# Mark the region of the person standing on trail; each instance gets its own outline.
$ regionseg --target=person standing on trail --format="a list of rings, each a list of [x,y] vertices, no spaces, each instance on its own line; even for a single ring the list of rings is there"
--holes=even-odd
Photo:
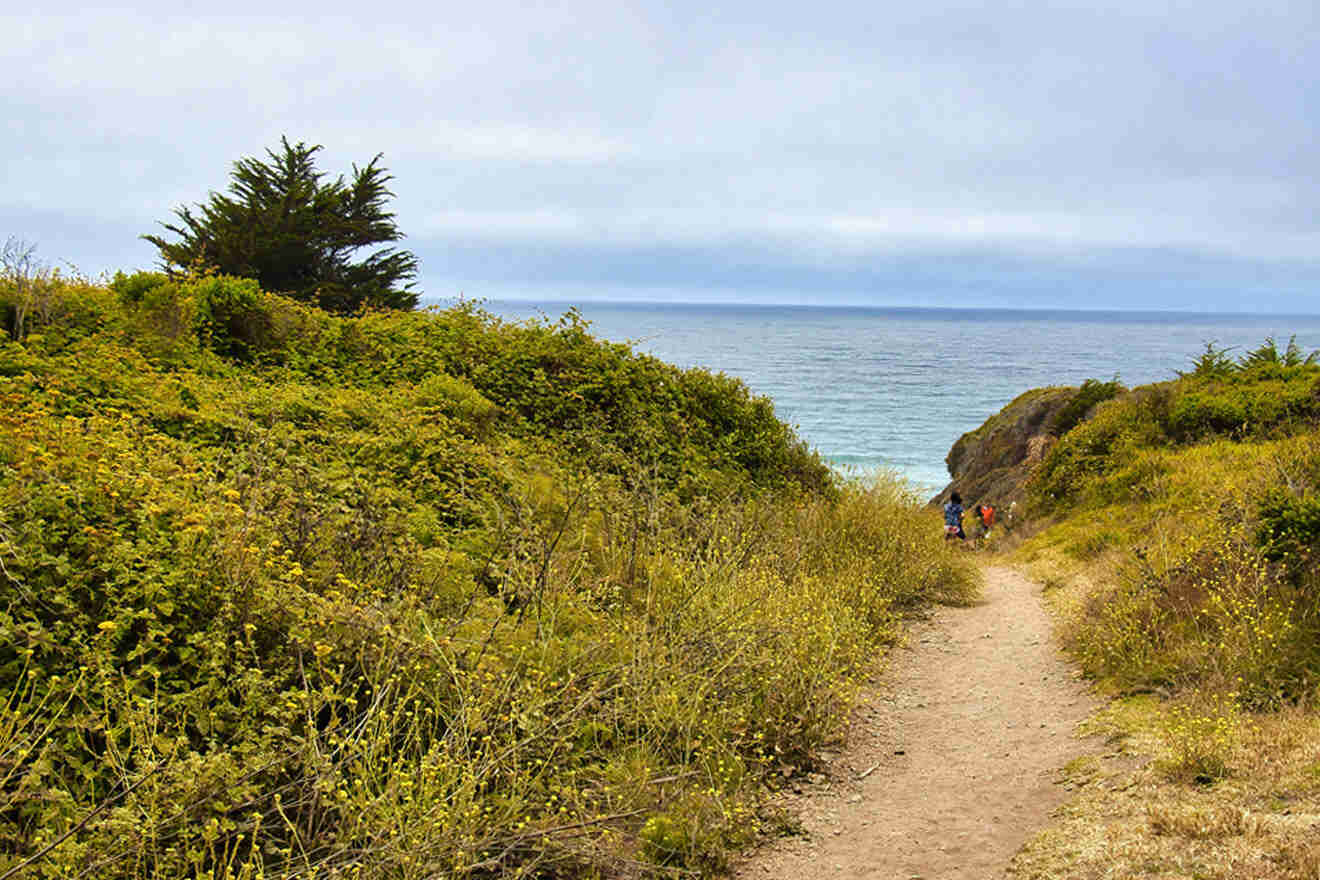
[[[963,509],[961,495],[955,490],[944,506],[945,532],[945,539],[949,540],[955,537],[964,541],[966,537],[962,523]]]
[[[983,537],[988,537],[996,521],[996,511],[993,505],[985,502],[981,502],[979,508],[980,518],[984,528]]]

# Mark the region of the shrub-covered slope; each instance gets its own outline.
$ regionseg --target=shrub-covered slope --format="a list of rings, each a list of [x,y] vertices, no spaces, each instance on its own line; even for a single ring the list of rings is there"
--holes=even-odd
[[[816,746],[839,735],[855,678],[893,636],[897,612],[917,602],[967,597],[975,578],[940,542],[938,525],[901,487],[840,485],[762,400],[726,376],[678,369],[592,337],[572,312],[558,323],[505,324],[473,308],[335,318],[226,277],[172,281],[145,272],[104,286],[57,278],[0,292],[0,662],[0,877],[577,877],[625,871],[708,871],[761,824],[760,795],[768,781],[811,765]]]
[[[1092,418],[1065,434],[1036,469],[1031,486],[1037,508],[1060,521],[1031,545],[1036,550],[1056,549],[1074,560],[1091,560],[1113,547],[1123,559],[1111,588],[1096,597],[1073,637],[1090,669],[1122,686],[1198,684],[1213,678],[1251,705],[1270,705],[1308,695],[1320,676],[1314,603],[1305,599],[1316,587],[1310,557],[1320,536],[1312,514],[1320,478],[1317,426],[1320,422],[1320,365],[1265,362],[1214,375],[1191,375],[1132,391],[1098,407]]]
[[[1019,873],[1027,877],[1173,876],[1287,878],[1320,877],[1320,851],[1313,834],[1320,817],[1320,777],[1316,773],[1320,676],[1320,572],[1314,563],[1320,536],[1320,368],[1290,345],[1282,350],[1271,340],[1235,362],[1211,347],[1185,376],[1132,390],[1096,406],[1091,416],[1065,433],[1035,468],[1029,485],[1035,522],[1016,554],[1048,585],[1061,613],[1064,640],[1088,674],[1117,699],[1093,726],[1130,752],[1152,760],[1145,764],[1110,755],[1070,769],[1070,780],[1086,789],[1076,805],[1020,858]]]

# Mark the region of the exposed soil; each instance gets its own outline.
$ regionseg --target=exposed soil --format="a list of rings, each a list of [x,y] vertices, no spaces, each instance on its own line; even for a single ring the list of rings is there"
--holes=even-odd
[[[866,878],[870,880],[981,880],[1003,876],[1013,855],[1069,795],[1058,772],[1068,761],[1101,748],[1074,737],[1074,726],[1096,706],[1085,686],[1052,644],[1052,622],[1040,599],[1040,587],[1009,568],[987,566],[984,599],[972,608],[941,608],[928,620],[914,624],[857,712],[845,751],[830,757],[828,771],[799,793],[786,795],[787,807],[801,816],[804,835],[780,839],[750,856],[733,874],[741,880],[803,880],[807,878]]]

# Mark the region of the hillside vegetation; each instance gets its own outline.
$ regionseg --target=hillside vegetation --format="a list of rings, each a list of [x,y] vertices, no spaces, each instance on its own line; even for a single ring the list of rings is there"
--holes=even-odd
[[[225,276],[175,280],[144,272],[101,285],[57,276],[0,281],[0,801],[0,878],[352,878],[687,876],[719,870],[728,851],[777,821],[761,807],[767,785],[812,767],[817,747],[838,737],[858,679],[895,635],[900,613],[928,601],[964,601],[976,587],[972,568],[942,543],[937,519],[897,484],[842,484],[774,413],[771,404],[728,376],[676,368],[596,338],[573,312],[558,321],[507,324],[473,307],[335,317]]]
[[[1036,532],[1014,551],[1048,587],[1062,616],[1065,641],[1082,666],[1116,700],[1092,727],[1123,747],[1068,771],[1084,792],[1057,828],[1040,837],[1019,861],[1023,877],[1107,877],[1320,878],[1320,715],[1320,568],[1320,366],[1296,348],[1271,341],[1235,360],[1212,346],[1176,379],[1127,391],[1095,405],[1035,466],[1029,486]]]

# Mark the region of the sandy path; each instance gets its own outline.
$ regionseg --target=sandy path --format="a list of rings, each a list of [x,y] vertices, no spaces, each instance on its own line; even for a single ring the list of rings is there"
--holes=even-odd
[[[847,750],[832,761],[828,777],[789,805],[802,813],[806,836],[777,841],[738,867],[734,876],[746,880],[817,878],[866,878],[870,880],[980,880],[1002,876],[1013,854],[1068,795],[1055,781],[1057,769],[1089,749],[1071,733],[1093,704],[1085,688],[1051,643],[1051,620],[1040,602],[1039,587],[1008,568],[987,567],[984,602],[967,609],[944,609],[910,629],[906,645],[894,652],[889,669],[856,717]]]

